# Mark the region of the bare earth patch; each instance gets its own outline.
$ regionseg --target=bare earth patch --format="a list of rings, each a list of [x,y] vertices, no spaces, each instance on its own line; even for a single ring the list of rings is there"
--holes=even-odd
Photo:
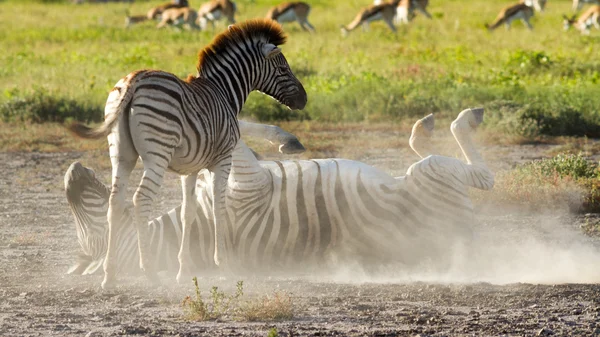
[[[498,210],[495,204],[477,203],[478,217],[481,224],[481,248],[473,259],[480,259],[477,271],[450,271],[445,275],[407,274],[400,270],[386,269],[373,275],[346,265],[323,275],[244,278],[244,299],[259,299],[276,291],[290,294],[293,310],[292,319],[276,322],[241,322],[228,317],[215,321],[196,322],[185,320],[181,301],[194,292],[192,283],[178,286],[172,276],[162,276],[163,286],[150,289],[143,278],[122,277],[123,285],[112,291],[100,291],[101,276],[74,276],[65,274],[79,248],[73,223],[62,188],[63,175],[70,163],[79,160],[97,169],[99,177],[106,183],[110,171],[93,161],[100,161],[94,152],[19,153],[0,153],[0,336],[58,335],[65,336],[177,335],[182,336],[265,336],[275,326],[280,336],[385,336],[558,335],[600,335],[600,245],[597,239],[583,235],[579,227],[587,218],[550,210],[543,214],[521,214],[512,210]],[[544,156],[554,145],[490,146],[483,152],[493,170],[506,169],[517,163]],[[397,150],[373,150],[355,157],[399,175],[417,158],[404,148]],[[165,189],[157,206],[157,215],[180,203],[179,179],[172,174],[165,182]],[[201,290],[206,294],[212,285],[231,293],[235,291],[236,279],[199,275]],[[343,148],[340,152],[352,154],[352,148]]]

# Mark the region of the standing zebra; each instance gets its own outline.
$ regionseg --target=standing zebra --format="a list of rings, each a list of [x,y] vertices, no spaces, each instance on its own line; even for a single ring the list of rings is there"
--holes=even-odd
[[[212,207],[215,239],[214,262],[219,265],[219,252],[226,254],[222,232],[225,218],[225,194],[231,163],[231,154],[239,139],[238,114],[251,91],[258,90],[276,99],[292,109],[303,109],[307,101],[306,91],[294,75],[278,46],[285,42],[285,34],[278,24],[269,20],[253,20],[231,26],[199,53],[198,77],[183,81],[172,74],[160,71],[141,70],[130,74],[118,82],[109,95],[106,105],[104,124],[95,130],[80,124],[74,124],[70,130],[84,138],[100,138],[108,135],[110,155],[113,170],[108,212],[109,234],[108,245],[104,267],[105,275],[102,285],[104,289],[115,283],[116,245],[120,225],[118,221],[125,210],[124,206],[126,187],[130,175],[139,157],[143,162],[143,177],[133,197],[133,221],[137,230],[141,268],[150,280],[157,281],[151,258],[147,260],[149,239],[147,224],[153,201],[158,195],[167,168],[181,175],[183,198],[181,215],[182,227],[181,245],[178,256],[180,265],[178,281],[189,271],[191,262],[189,248],[191,223],[196,213],[196,203],[192,201],[198,173],[202,168],[211,171],[211,185],[214,195]]]
[[[232,172],[227,193],[227,211],[229,220],[226,229],[227,247],[239,263],[252,270],[275,268],[279,270],[345,259],[361,262],[368,266],[378,263],[404,263],[408,266],[430,259],[439,263],[436,267],[445,268],[449,263],[439,258],[450,255],[451,247],[458,246],[470,237],[471,226],[474,222],[472,205],[467,188],[490,189],[494,183],[493,176],[480,156],[469,136],[482,121],[484,109],[466,109],[452,124],[451,129],[467,161],[431,154],[429,138],[433,130],[433,115],[418,121],[413,128],[410,143],[412,149],[424,159],[412,165],[405,176],[394,178],[379,170],[359,162],[341,159],[327,159],[288,161],[258,161],[241,141],[233,154]],[[196,197],[199,207],[194,221],[198,245],[193,247],[195,265],[204,268],[213,264],[210,259],[212,229],[210,222],[212,192],[208,172],[203,171],[197,183]],[[178,221],[179,207],[149,223],[154,233],[165,233],[153,236],[152,244],[155,250],[160,251],[161,265],[164,269],[173,263],[174,250],[166,246],[170,242],[178,242],[182,226]],[[103,214],[101,208],[94,212],[94,207],[106,202],[106,198],[90,192],[69,196],[69,204],[78,223],[86,223],[85,214]],[[78,184],[101,190],[101,186],[93,177],[80,183],[70,183],[74,169],[68,172],[65,181],[68,192],[70,184]],[[80,264],[71,269],[78,273],[95,270],[89,258],[80,258]],[[122,252],[132,252],[135,245],[123,236]],[[101,219],[95,226],[101,231],[105,222]],[[136,263],[132,258],[128,258],[129,263]],[[86,172],[80,165],[78,171]]]

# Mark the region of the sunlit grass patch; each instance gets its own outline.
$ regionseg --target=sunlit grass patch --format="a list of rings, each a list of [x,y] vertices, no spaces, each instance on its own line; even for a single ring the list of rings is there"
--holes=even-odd
[[[292,298],[288,293],[282,292],[275,292],[271,295],[266,295],[254,300],[241,305],[238,311],[238,316],[245,321],[279,321],[293,319],[293,303]]]
[[[534,210],[555,210],[568,209],[575,212],[596,212],[600,210],[600,184],[598,180],[598,164],[588,160],[580,154],[560,154],[551,158],[539,160],[520,165],[511,170],[496,173],[496,181],[493,191],[488,193],[474,192],[476,200],[484,200],[484,203],[496,203]]]
[[[241,115],[265,121],[306,120],[334,123],[343,122],[386,123],[416,119],[435,111],[437,118],[453,118],[458,111],[470,106],[486,106],[486,128],[510,135],[511,142],[525,142],[549,135],[600,136],[600,96],[597,91],[600,75],[598,32],[586,38],[574,32],[563,32],[559,17],[571,8],[568,2],[552,4],[544,14],[533,17],[534,33],[527,32],[519,22],[509,31],[499,30],[489,34],[482,25],[494,19],[502,5],[483,0],[475,0],[464,4],[449,0],[440,0],[430,4],[433,20],[427,20],[419,15],[410,25],[399,27],[399,34],[392,34],[382,22],[373,22],[370,32],[355,31],[346,39],[340,36],[339,25],[348,23],[365,4],[354,1],[312,1],[311,20],[318,34],[303,33],[294,22],[283,27],[290,37],[282,49],[293,69],[305,86],[309,100],[305,111],[290,111],[263,95],[254,94],[248,99]],[[0,80],[0,104],[9,103],[23,112],[9,114],[16,120],[39,118],[30,109],[14,100],[14,95],[29,102],[29,93],[45,92],[65,108],[56,115],[42,114],[48,120],[61,120],[69,117],[85,121],[96,120],[110,90],[118,80],[134,70],[148,68],[161,69],[183,77],[195,73],[197,51],[213,40],[213,32],[178,32],[169,29],[157,30],[152,22],[125,29],[123,25],[126,8],[133,14],[144,14],[149,8],[163,2],[159,0],[133,2],[73,5],[67,0],[42,3],[35,1],[4,1],[0,13],[0,30],[2,37]],[[267,10],[277,2],[272,0],[258,0],[251,2],[238,2],[238,21],[264,16]],[[218,23],[217,33],[226,28],[226,24]],[[317,152],[332,152],[327,146]],[[501,102],[512,102],[508,110]],[[16,16],[11,13],[28,13],[24,16]]]

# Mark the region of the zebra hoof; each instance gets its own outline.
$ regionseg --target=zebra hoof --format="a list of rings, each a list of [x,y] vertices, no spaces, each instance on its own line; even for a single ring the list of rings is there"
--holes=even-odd
[[[145,273],[146,278],[152,286],[160,286],[161,284],[157,274],[155,273]]]
[[[470,109],[473,117],[470,121],[471,127],[475,128],[483,122],[483,120],[484,108],[480,108],[482,107],[478,108],[472,108]]]
[[[306,151],[305,147],[296,139],[292,139],[279,147],[279,151],[284,154],[296,154],[301,153]]]
[[[116,281],[114,277],[108,277],[105,275],[104,279],[101,285],[101,288],[104,290],[110,290],[115,288],[116,286]]]
[[[434,130],[435,124],[435,119],[433,114],[430,114],[420,120],[421,124],[427,131],[431,132]]]
[[[176,279],[177,283],[180,285],[181,285],[193,280],[194,275],[192,273],[182,272],[181,271],[177,274]]]

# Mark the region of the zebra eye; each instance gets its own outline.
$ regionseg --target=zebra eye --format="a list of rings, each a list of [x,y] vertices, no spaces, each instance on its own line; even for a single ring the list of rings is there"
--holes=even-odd
[[[287,72],[287,67],[284,65],[280,65],[276,67],[276,71],[279,73],[283,73]]]

